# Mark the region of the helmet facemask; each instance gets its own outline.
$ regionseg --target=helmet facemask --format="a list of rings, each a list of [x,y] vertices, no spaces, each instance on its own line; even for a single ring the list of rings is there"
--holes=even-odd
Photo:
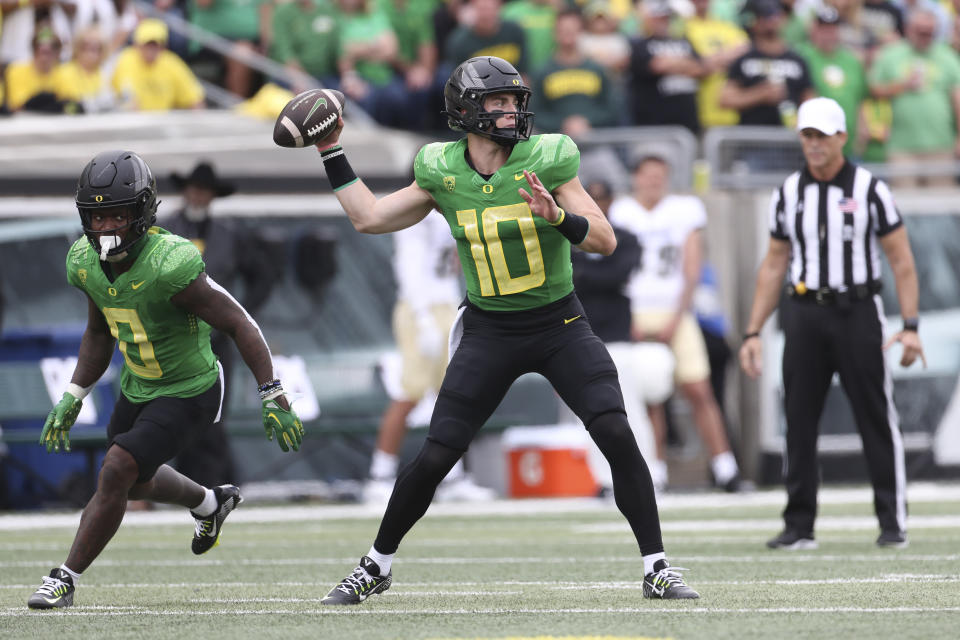
[[[530,96],[530,91],[525,88],[512,91],[504,91],[500,90],[479,92],[470,91],[471,97],[470,102],[476,101],[480,108],[473,113],[473,128],[467,130],[489,138],[501,145],[512,146],[518,142],[528,140],[532,131],[534,114],[526,109]],[[517,112],[501,111],[487,111],[482,108],[487,96],[497,93],[514,93],[517,97]],[[506,115],[515,115],[515,127],[496,127],[496,121]]]
[[[78,206],[84,232],[90,244],[98,254],[102,262],[120,262],[128,256],[128,252],[145,236],[147,231],[156,219],[154,214],[148,220],[143,217],[139,206],[135,203],[125,205],[112,203],[107,207],[100,207]],[[93,216],[100,212],[110,215],[116,215],[123,209],[127,216],[128,222],[118,227],[102,231],[93,230]]]

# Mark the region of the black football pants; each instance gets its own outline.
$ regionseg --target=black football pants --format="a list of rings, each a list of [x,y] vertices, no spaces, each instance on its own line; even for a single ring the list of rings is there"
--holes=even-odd
[[[906,509],[904,452],[897,411],[893,402],[892,380],[882,352],[884,316],[879,295],[842,305],[823,306],[787,297],[781,314],[786,343],[782,362],[787,427],[784,472],[788,502],[783,514],[786,528],[812,534],[817,510],[817,496],[819,477],[817,446],[820,419],[833,375],[838,372],[842,387],[850,401],[863,448],[874,493],[874,505],[881,529],[885,531],[905,532]]]
[[[518,376],[531,372],[541,373],[584,424],[611,466],[616,503],[630,523],[643,555],[663,551],[656,501],[648,469],[627,421],[616,369],[603,343],[595,336],[574,293],[538,309],[512,313],[490,313],[468,305],[461,316],[462,335],[450,361],[432,417],[427,441],[415,460],[400,472],[374,545],[380,553],[395,553],[403,536],[425,512],[438,485],[466,449]]]

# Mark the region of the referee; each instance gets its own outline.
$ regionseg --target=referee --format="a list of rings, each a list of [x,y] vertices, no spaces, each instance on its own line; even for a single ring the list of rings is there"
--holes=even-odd
[[[739,356],[744,371],[754,379],[761,373],[761,328],[778,303],[784,276],[789,273],[781,320],[786,341],[782,363],[787,427],[785,477],[788,499],[783,514],[785,529],[766,544],[773,549],[815,549],[814,524],[817,508],[818,477],[817,452],[818,424],[832,377],[836,372],[852,406],[874,490],[874,505],[881,529],[878,546],[902,548],[907,545],[904,453],[897,412],[893,403],[891,377],[882,352],[896,341],[903,345],[901,366],[909,367],[919,356],[926,365],[918,333],[918,283],[907,233],[888,186],[863,168],[848,162],[841,151],[847,139],[844,111],[830,98],[814,98],[800,105],[797,126],[807,166],[789,176],[771,198],[769,247],[758,273],[754,300]],[[880,265],[878,245],[886,255],[895,279],[904,326],[884,344],[885,318],[880,297]]]

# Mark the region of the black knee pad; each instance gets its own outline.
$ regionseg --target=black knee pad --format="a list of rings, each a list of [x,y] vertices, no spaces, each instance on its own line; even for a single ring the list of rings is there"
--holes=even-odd
[[[428,437],[416,458],[399,475],[405,475],[409,472],[416,472],[419,476],[431,480],[435,480],[438,485],[464,453],[464,450],[455,449]]]
[[[452,449],[458,450],[461,454],[466,451],[482,424],[478,425],[471,424],[464,416],[470,415],[469,401],[457,394],[446,392],[441,392],[435,405],[428,433],[428,439]]]
[[[625,450],[629,448],[637,448],[636,440],[631,429],[625,413],[618,411],[609,411],[596,417],[587,427],[589,433],[600,449],[604,452],[608,447],[612,450]]]

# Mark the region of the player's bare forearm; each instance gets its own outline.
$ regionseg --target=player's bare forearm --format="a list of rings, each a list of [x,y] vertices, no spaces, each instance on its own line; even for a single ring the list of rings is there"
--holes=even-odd
[[[918,284],[915,263],[905,227],[901,227],[881,238],[880,242],[890,264],[892,274],[894,277],[902,318],[915,318],[918,314]]]
[[[577,176],[555,189],[553,195],[559,205],[566,210],[587,218],[590,226],[586,238],[577,247],[585,251],[605,255],[611,255],[616,248],[617,242],[613,229],[599,207],[582,186]]]
[[[379,234],[397,231],[411,226],[422,220],[435,206],[432,197],[415,183],[388,195],[378,199],[360,179],[353,183],[336,191],[336,196],[355,229],[361,233]]]
[[[78,361],[70,382],[84,388],[89,387],[97,382],[109,366],[115,345],[115,341],[102,313],[92,300],[88,298],[88,324],[82,337],[78,355]]]
[[[192,313],[218,330],[230,336],[234,341],[243,359],[253,374],[258,384],[267,383],[275,377],[273,368],[272,357],[267,344],[257,324],[241,305],[222,287],[202,272],[193,282],[172,297],[170,301],[180,308]]]
[[[768,251],[758,271],[754,298],[746,330],[747,333],[759,332],[766,320],[775,308],[780,296],[780,291],[789,262],[790,246],[788,242],[775,239],[771,239]]]
[[[677,310],[677,315],[680,315],[691,308],[694,293],[699,282],[702,265],[702,229],[696,229],[688,235],[684,243],[682,259],[682,269],[684,284]]]

